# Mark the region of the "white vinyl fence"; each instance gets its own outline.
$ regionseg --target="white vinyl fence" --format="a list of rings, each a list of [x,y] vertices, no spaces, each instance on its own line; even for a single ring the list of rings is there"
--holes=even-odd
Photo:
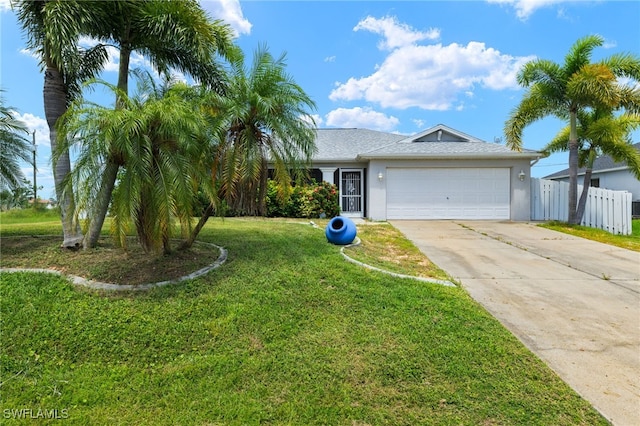
[[[605,230],[613,234],[630,235],[632,231],[632,193],[625,191],[616,191],[590,187],[588,193],[584,216],[581,225]],[[551,220],[568,221],[568,194],[569,184],[565,182],[531,178],[531,220]],[[578,200],[582,191],[582,186],[578,185]]]

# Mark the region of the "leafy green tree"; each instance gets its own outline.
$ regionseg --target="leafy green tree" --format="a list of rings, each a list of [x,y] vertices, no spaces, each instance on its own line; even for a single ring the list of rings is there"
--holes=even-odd
[[[27,46],[39,56],[41,66],[44,72],[44,83],[43,92],[45,116],[49,127],[52,152],[56,151],[58,138],[56,126],[59,119],[66,111],[70,102],[81,94],[81,83],[97,74],[103,67],[107,59],[106,49],[101,45],[88,49],[81,49],[76,46],[79,38],[87,29],[95,27],[100,23],[107,21],[108,17],[99,2],[68,0],[48,0],[44,1],[18,0],[11,3],[28,38]],[[59,155],[53,166],[53,172],[57,198],[60,202],[60,209],[63,232],[63,247],[75,247],[83,240],[77,224],[73,220],[74,201],[71,194],[62,190],[63,182],[69,175],[71,168],[69,152]]]
[[[579,143],[577,129],[577,117],[579,112],[591,108],[615,109],[622,103],[619,78],[624,77],[640,80],[640,58],[631,54],[615,54],[596,63],[591,63],[591,56],[593,49],[602,45],[604,40],[601,36],[591,35],[578,40],[566,55],[564,64],[560,65],[548,60],[538,59],[525,64],[518,74],[517,78],[520,85],[528,88],[519,105],[514,108],[505,124],[504,130],[507,146],[515,150],[522,150],[522,132],[527,125],[548,116],[554,116],[569,122],[568,150],[569,154],[569,194],[568,199],[569,223],[577,224],[577,176],[579,161]],[[636,107],[627,104],[628,111],[635,112]]]
[[[105,161],[112,152],[119,152],[121,165],[112,199],[113,231],[121,245],[126,245],[126,235],[130,226],[134,226],[140,243],[146,251],[170,253],[175,222],[181,225],[183,235],[190,234],[194,202],[198,195],[198,189],[210,182],[210,146],[208,142],[208,120],[203,110],[194,107],[190,93],[191,89],[183,83],[168,81],[159,86],[148,73],[137,72],[138,82],[135,96],[128,97],[115,86],[106,84],[119,98],[120,108],[114,109],[86,102],[74,104],[62,121],[61,130],[74,137],[68,139],[79,152],[73,179],[82,183],[76,193],[79,212],[94,204],[100,191]]]
[[[0,208],[5,209],[19,208],[24,209],[29,207],[29,200],[34,200],[34,186],[31,181],[24,178],[22,178],[18,184],[10,189],[3,189],[0,193]],[[39,203],[34,203],[32,207],[36,208],[40,207]],[[44,187],[41,186],[36,189],[40,190]]]
[[[13,189],[19,187],[21,182],[24,178],[20,165],[20,160],[33,164],[32,159],[32,146],[26,138],[29,133],[27,126],[21,121],[14,117],[14,113],[10,107],[5,106],[4,99],[0,95],[0,188],[7,189],[5,188]]]

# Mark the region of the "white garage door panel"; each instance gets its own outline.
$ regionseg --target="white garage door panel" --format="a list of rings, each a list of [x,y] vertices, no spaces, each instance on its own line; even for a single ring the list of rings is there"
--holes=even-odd
[[[436,168],[430,169],[388,168],[387,173],[387,218],[392,219],[510,219],[510,173],[508,168]]]

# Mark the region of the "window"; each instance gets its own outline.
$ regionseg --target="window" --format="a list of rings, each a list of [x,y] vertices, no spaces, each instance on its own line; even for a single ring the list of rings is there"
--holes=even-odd
[[[590,186],[595,188],[599,188],[600,186],[600,179],[598,178],[594,178],[590,180]]]

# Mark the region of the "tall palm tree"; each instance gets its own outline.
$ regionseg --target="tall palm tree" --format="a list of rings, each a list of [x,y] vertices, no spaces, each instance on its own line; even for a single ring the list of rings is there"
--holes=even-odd
[[[31,153],[31,145],[25,137],[29,132],[27,126],[21,121],[14,117],[14,113],[11,108],[5,105],[4,98],[0,96],[0,189],[10,188],[12,189],[19,186],[24,177],[20,167],[19,161],[22,160],[32,164]]]
[[[640,81],[640,60],[637,56],[629,54],[616,54],[597,63],[591,63],[591,56],[593,49],[602,45],[604,40],[601,36],[591,35],[578,40],[571,48],[563,65],[541,59],[534,60],[524,65],[517,77],[519,84],[528,89],[520,103],[511,113],[505,124],[504,131],[507,145],[515,150],[522,150],[522,132],[527,125],[550,115],[569,121],[568,149],[569,153],[569,194],[568,199],[569,223],[577,224],[577,173],[579,161],[579,146],[577,130],[577,113],[587,108],[614,108],[621,103],[618,78],[625,76]]]
[[[202,101],[202,107],[216,118],[220,119],[222,132],[214,139],[211,169],[218,190],[217,195],[226,201],[231,208],[242,213],[264,215],[266,211],[265,201],[269,168],[273,169],[273,176],[281,188],[289,188],[293,174],[304,171],[315,149],[315,123],[310,113],[317,107],[313,101],[286,71],[285,54],[275,59],[263,45],[254,51],[253,62],[249,68],[245,65],[245,58],[241,55],[231,62],[227,89],[224,95],[213,94]],[[187,243],[191,243],[214,210],[212,203],[205,211]]]
[[[640,179],[640,154],[632,145],[633,143],[629,134],[640,126],[640,114],[629,114],[615,115],[611,109],[598,108],[587,111],[580,111],[577,116],[577,130],[579,150],[579,167],[585,168],[582,192],[578,201],[576,217],[577,223],[581,223],[584,214],[588,192],[591,182],[594,160],[601,155],[609,156],[616,162],[625,162],[636,178]],[[569,127],[565,127],[543,148],[543,152],[549,154],[566,151],[570,132]]]
[[[215,60],[216,54],[231,55],[236,49],[232,42],[232,33],[230,28],[219,21],[211,21],[196,0],[124,0],[104,2],[77,0],[14,0],[12,4],[29,38],[29,46],[40,53],[45,74],[45,113],[50,129],[50,136],[53,152],[60,137],[56,136],[56,124],[59,117],[65,112],[72,93],[67,82],[72,81],[67,65],[80,62],[70,59],[69,52],[75,52],[79,35],[86,35],[94,38],[100,42],[93,51],[97,52],[104,51],[104,44],[114,45],[120,49],[118,85],[122,93],[127,94],[130,57],[132,52],[137,52],[147,57],[158,71],[167,72],[172,68],[180,70],[221,91],[221,71]],[[83,242],[85,247],[93,247],[96,243],[105,218],[120,165],[118,161],[119,153],[113,152],[109,157],[105,168],[101,194],[92,210],[90,226]],[[81,239],[66,212],[73,211],[73,200],[68,198],[69,194],[59,194],[65,240],[65,245],[73,245]],[[54,168],[56,187],[61,186],[70,170],[69,154],[61,153]],[[94,71],[77,74],[95,76]],[[103,69],[101,65],[90,70]]]
[[[311,113],[315,108],[315,103],[286,72],[285,54],[275,60],[264,45],[255,51],[251,68],[246,67],[244,57],[232,62],[228,92],[222,97],[220,107],[226,114],[228,125],[223,143],[218,146],[218,165],[221,175],[221,190],[232,207],[245,213],[263,215],[265,211],[265,196],[269,162],[273,170],[273,177],[285,187],[291,182],[290,171],[300,171],[308,164],[315,149],[315,125]]]
[[[145,56],[158,71],[165,74],[175,69],[190,75],[202,83],[218,91],[223,91],[223,72],[217,60],[220,55],[224,57],[233,56],[237,50],[232,41],[232,30],[220,21],[211,21],[205,12],[196,0],[147,0],[143,1],[123,0],[115,2],[100,2],[111,17],[102,25],[98,26],[88,34],[107,44],[115,45],[120,51],[116,106],[121,108],[121,101],[128,93],[128,82],[130,58],[133,52],[137,52]],[[114,150],[107,156],[99,193],[90,215],[91,220],[84,242],[84,248],[95,247],[105,219],[124,153]]]
[[[199,187],[209,180],[210,171],[209,146],[205,140],[208,122],[203,110],[193,108],[192,99],[185,95],[191,90],[183,83],[165,81],[163,85],[157,85],[148,73],[137,72],[138,85],[135,96],[128,97],[115,86],[106,84],[119,98],[120,108],[114,109],[85,102],[74,104],[62,121],[61,129],[74,137],[68,141],[79,150],[74,176],[78,182],[83,182],[76,194],[79,211],[94,203],[100,189],[105,159],[114,151],[119,153],[122,164],[112,198],[113,231],[122,245],[127,244],[125,239],[130,223],[134,226],[140,243],[147,252],[154,251],[170,252],[175,221],[181,224],[183,235],[190,235],[194,201]]]
[[[42,1],[16,0],[11,3],[27,36],[27,46],[39,56],[41,65],[44,71],[44,84],[43,91],[45,115],[49,128],[52,153],[56,150],[58,136],[56,127],[58,120],[65,112],[70,102],[81,94],[81,82],[95,76],[103,67],[107,59],[106,49],[100,45],[88,50],[77,49],[77,41],[84,27],[92,27],[97,23],[106,21],[108,17],[99,6],[99,2],[51,0]],[[54,164],[53,171],[56,194],[60,208],[64,247],[76,247],[83,240],[77,224],[73,220],[74,201],[71,194],[62,190],[63,182],[70,173],[71,165],[69,154],[64,152]]]

